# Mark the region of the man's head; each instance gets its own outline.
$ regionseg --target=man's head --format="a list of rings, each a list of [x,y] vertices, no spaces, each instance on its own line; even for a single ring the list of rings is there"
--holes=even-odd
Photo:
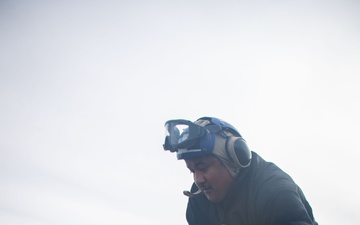
[[[210,201],[219,202],[224,198],[233,181],[241,169],[250,165],[251,159],[251,153],[239,132],[231,125],[219,119],[211,117],[202,117],[193,123],[186,120],[171,120],[166,123],[166,127],[167,135],[165,140],[164,149],[172,152],[176,152],[178,159],[184,159],[189,169],[194,172],[194,179],[196,184],[208,198]]]
[[[193,175],[194,181],[197,186],[205,195],[211,202],[219,203],[224,199],[230,188],[234,180],[234,179],[230,174],[228,170],[215,155],[211,154],[212,155],[196,157],[191,159],[185,160],[188,168]]]

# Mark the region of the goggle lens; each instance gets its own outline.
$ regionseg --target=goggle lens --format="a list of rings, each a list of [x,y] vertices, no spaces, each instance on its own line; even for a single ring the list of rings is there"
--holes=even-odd
[[[170,145],[175,146],[176,146],[183,143],[189,139],[189,125],[185,124],[168,123],[167,125],[166,123],[166,134],[169,139],[169,141]]]

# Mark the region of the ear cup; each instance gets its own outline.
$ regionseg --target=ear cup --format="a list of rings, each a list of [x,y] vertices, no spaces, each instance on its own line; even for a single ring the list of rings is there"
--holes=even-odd
[[[248,167],[250,164],[252,156],[251,152],[248,147],[244,139],[240,137],[229,136],[227,140],[226,146],[226,150],[230,159],[231,159],[237,164],[241,167]]]

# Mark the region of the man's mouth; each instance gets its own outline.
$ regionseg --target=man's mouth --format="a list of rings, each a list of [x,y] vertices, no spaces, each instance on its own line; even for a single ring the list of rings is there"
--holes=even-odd
[[[208,186],[207,187],[203,187],[202,186],[201,191],[206,194],[210,192],[212,188]]]

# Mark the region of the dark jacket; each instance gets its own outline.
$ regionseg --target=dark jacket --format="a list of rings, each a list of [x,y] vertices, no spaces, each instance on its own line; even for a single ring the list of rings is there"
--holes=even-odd
[[[186,215],[189,225],[219,225],[223,224],[228,225],[316,225],[311,208],[300,188],[296,185],[289,175],[284,172],[274,164],[264,160],[254,152],[251,164],[249,167],[241,171],[223,202],[219,204],[211,203],[202,193],[197,197],[189,198]],[[193,185],[191,192],[197,191],[197,187]]]

